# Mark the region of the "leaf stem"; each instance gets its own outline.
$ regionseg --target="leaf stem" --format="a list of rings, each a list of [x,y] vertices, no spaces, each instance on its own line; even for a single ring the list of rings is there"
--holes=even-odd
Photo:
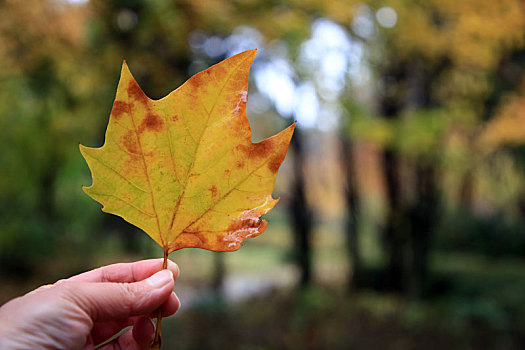
[[[162,306],[158,308],[157,315],[157,321],[155,335],[153,343],[151,347],[151,350],[155,350],[160,349],[161,345],[161,332],[162,310]],[[167,269],[168,248],[166,247],[165,246],[164,251],[163,269]]]

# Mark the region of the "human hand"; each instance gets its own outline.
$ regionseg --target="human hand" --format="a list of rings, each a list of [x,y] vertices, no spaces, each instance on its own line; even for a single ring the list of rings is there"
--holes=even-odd
[[[177,265],[168,260],[168,270],[162,270],[162,259],[155,259],[106,266],[59,281],[52,285],[45,285],[21,297],[12,300],[0,307],[0,349],[10,350],[27,349],[93,349],[126,327],[133,326],[117,338],[99,348],[103,350],[118,349],[149,349],[154,337],[154,327],[151,318],[156,316],[156,310],[162,306],[162,317],[174,314],[179,308],[180,302],[173,291],[174,281],[179,273]]]

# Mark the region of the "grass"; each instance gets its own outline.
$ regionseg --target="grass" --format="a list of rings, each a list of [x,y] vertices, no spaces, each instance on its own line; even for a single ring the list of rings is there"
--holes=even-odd
[[[302,292],[292,289],[276,291],[237,304],[228,304],[218,299],[201,304],[165,322],[164,337],[166,348],[173,349],[357,349],[514,349],[523,348],[525,340],[516,330],[501,330],[474,323],[459,328],[451,325],[449,315],[427,303],[418,304],[408,303],[395,296],[370,293],[347,295],[331,288],[313,288]]]

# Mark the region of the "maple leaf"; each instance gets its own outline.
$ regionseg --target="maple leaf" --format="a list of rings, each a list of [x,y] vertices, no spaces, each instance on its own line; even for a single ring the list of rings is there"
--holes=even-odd
[[[163,248],[166,254],[185,247],[195,247],[217,251],[237,250],[244,239],[257,236],[265,230],[267,222],[260,217],[269,212],[278,201],[271,196],[278,170],[286,154],[295,124],[276,135],[258,143],[251,143],[251,132],[246,113],[248,76],[256,51],[252,50],[236,55],[192,77],[180,87],[160,100],[152,100],[145,95],[124,63],[103,146],[99,148],[90,148],[80,145],[80,149],[92,173],[93,185],[84,188],[85,192],[103,205],[103,211],[117,215],[143,230]]]

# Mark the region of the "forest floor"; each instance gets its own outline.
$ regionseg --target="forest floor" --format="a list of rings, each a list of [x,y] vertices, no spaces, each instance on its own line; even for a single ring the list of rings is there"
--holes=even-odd
[[[349,272],[342,236],[333,232],[340,232],[340,228],[327,226],[314,233],[314,251],[315,283],[313,287],[303,290],[296,289],[297,272],[293,265],[290,253],[291,239],[285,225],[274,225],[263,236],[248,242],[238,252],[223,254],[188,248],[174,253],[169,257],[180,265],[181,273],[175,287],[183,306],[178,314],[166,320],[163,328],[165,349],[402,349],[525,349],[525,263],[524,259],[511,257],[491,258],[482,255],[462,252],[436,252],[431,258],[432,291],[422,300],[410,302],[395,294],[382,293],[369,289],[350,294],[344,289]],[[90,261],[74,261],[60,257],[41,265],[37,274],[30,278],[2,278],[0,285],[0,304],[43,284],[94,267],[116,262],[136,260],[159,255],[159,248],[152,245],[138,254],[114,254],[125,250],[116,243],[102,245]],[[382,263],[376,248],[368,239],[363,242],[366,261],[373,269]],[[216,293],[211,286],[221,264],[225,271],[221,294]]]
[[[180,314],[165,321],[163,328],[164,343],[168,349],[444,349],[524,349],[525,337],[518,327],[502,327],[471,318],[460,318],[431,304],[425,303],[407,303],[397,296],[371,293],[361,293],[351,296],[328,288],[316,288],[301,292],[292,290],[276,291],[234,304],[211,298]]]
[[[435,255],[433,268],[436,284],[434,292],[422,301],[407,301],[398,295],[365,290],[349,294],[341,284],[319,283],[314,287],[301,290],[281,282],[273,287],[267,287],[251,294],[247,293],[240,298],[226,289],[223,295],[208,293],[193,301],[178,314],[165,322],[164,333],[165,342],[170,349],[398,349],[525,349],[525,263],[519,259],[487,259],[479,255],[443,253]]]

